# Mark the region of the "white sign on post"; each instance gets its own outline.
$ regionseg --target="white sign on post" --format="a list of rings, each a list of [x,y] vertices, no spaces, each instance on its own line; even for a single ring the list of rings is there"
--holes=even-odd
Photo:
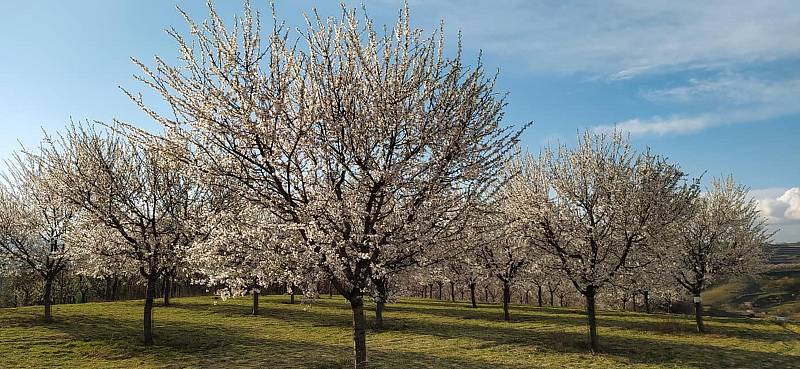
[[[694,303],[701,303],[702,301],[701,297],[699,296],[694,296],[693,299]]]

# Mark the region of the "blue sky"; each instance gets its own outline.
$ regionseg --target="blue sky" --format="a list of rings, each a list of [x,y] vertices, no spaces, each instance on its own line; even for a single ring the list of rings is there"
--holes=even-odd
[[[487,67],[500,69],[498,89],[509,93],[506,121],[510,123],[534,122],[523,142],[533,152],[549,141],[573,142],[577,132],[586,129],[602,131],[614,126],[627,130],[638,147],[648,146],[680,163],[690,174],[712,176],[731,174],[750,187],[778,233],[777,241],[800,240],[800,188],[800,157],[800,5],[795,1],[605,1],[548,1],[500,0],[490,1],[410,1],[413,25],[431,31],[443,18],[451,45],[460,30],[467,57],[474,60],[481,49]],[[7,158],[19,144],[36,145],[43,129],[55,132],[71,120],[109,120],[117,118],[148,128],[154,127],[117,87],[142,90],[132,77],[137,71],[129,58],[133,56],[148,62],[157,54],[169,60],[177,54],[173,43],[163,30],[170,25],[185,33],[186,26],[174,7],[179,5],[197,19],[206,18],[205,1],[171,0],[110,1],[90,0],[75,2],[43,1],[2,1],[0,9],[0,157]],[[301,13],[316,6],[322,15],[338,15],[338,4],[334,1],[277,1],[278,15],[294,26],[303,26]],[[363,1],[378,24],[391,23],[402,1]],[[221,14],[228,18],[242,9],[240,1],[216,1]],[[267,1],[254,3],[263,10]]]

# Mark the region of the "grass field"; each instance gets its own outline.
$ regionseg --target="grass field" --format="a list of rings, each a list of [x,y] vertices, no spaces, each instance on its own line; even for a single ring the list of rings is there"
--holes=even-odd
[[[388,306],[385,315],[386,330],[368,333],[369,366],[377,368],[609,368],[626,367],[661,368],[800,368],[800,330],[795,326],[781,326],[769,320],[720,318],[707,318],[708,333],[702,336],[693,333],[693,322],[689,317],[625,312],[602,312],[599,318],[602,353],[593,355],[586,352],[584,317],[579,310],[512,306],[512,323],[502,321],[500,307],[487,305],[474,310],[461,303],[448,303],[417,299],[407,299]],[[154,316],[156,345],[149,347],[142,346],[140,337],[142,302],[137,301],[54,306],[55,322],[45,326],[40,320],[41,307],[0,309],[0,368],[132,368],[285,368],[345,368],[351,366],[351,315],[345,300],[324,298],[309,305],[288,305],[286,296],[267,296],[261,302],[262,316],[249,316],[249,299],[216,301],[209,297],[175,299],[172,307],[155,307]]]

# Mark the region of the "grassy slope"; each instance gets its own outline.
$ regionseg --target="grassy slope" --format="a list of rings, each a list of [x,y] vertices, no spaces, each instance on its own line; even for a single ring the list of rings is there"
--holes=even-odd
[[[750,303],[754,312],[772,315],[780,315],[785,316],[796,321],[800,321],[800,265],[800,243],[771,245],[769,251],[771,255],[770,260],[773,267],[771,271],[755,277],[745,277],[735,279],[714,287],[703,293],[704,301],[715,309],[738,312],[746,310],[744,303]]]
[[[746,309],[743,304],[747,301],[751,303],[754,311],[774,315],[782,315],[800,322],[800,270],[783,271],[767,273],[756,277],[749,277],[739,278],[713,288],[703,293],[706,303],[723,310],[734,311],[741,311]]]
[[[501,311],[495,305],[472,309],[459,304],[410,299],[390,305],[386,314],[387,330],[368,334],[369,359],[375,368],[587,368],[632,367],[652,368],[713,367],[780,368],[800,367],[800,329],[795,333],[768,321],[715,318],[707,320],[710,333],[701,337],[692,332],[692,320],[682,316],[650,315],[632,313],[604,312],[599,319],[603,354],[591,355],[584,348],[584,317],[575,310],[513,306],[514,322],[508,323],[498,320]],[[140,343],[141,301],[54,306],[56,322],[45,327],[39,320],[40,308],[0,309],[0,368],[35,367],[149,368],[284,367],[330,368],[349,367],[351,352],[350,312],[344,300],[324,298],[309,306],[284,304],[286,297],[270,296],[262,300],[262,317],[247,316],[249,308],[247,299],[214,302],[210,297],[177,299],[173,307],[157,307],[154,312],[156,345],[145,349]]]

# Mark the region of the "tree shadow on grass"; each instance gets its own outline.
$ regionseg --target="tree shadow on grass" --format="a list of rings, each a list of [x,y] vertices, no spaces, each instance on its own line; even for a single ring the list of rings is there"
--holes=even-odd
[[[800,357],[800,352],[766,353],[731,347],[719,347],[702,343],[702,338],[698,337],[698,343],[686,343],[642,337],[624,337],[615,335],[612,329],[601,336],[602,353],[622,362],[648,364],[668,364],[707,367],[792,367]],[[438,309],[417,309],[399,304],[388,307],[385,331],[396,331],[417,335],[433,336],[445,339],[467,338],[486,342],[485,347],[508,345],[535,349],[539,351],[565,353],[587,353],[585,334],[571,332],[539,330],[514,324],[502,327],[466,322],[439,322],[423,319],[391,318],[391,312],[405,312],[419,314],[443,313],[445,317],[463,317],[458,311],[454,312]],[[292,320],[315,326],[337,326],[349,330],[349,312],[344,304],[333,301],[318,304],[327,308],[341,308],[341,314],[332,314],[328,311],[289,309],[274,305],[268,312],[269,317]],[[583,318],[548,316],[533,316],[521,315],[520,322],[540,322],[543,318],[554,324],[564,326],[585,325]],[[244,307],[235,305],[226,308],[227,313],[242,311]],[[478,310],[468,312],[483,320],[483,315],[492,313]],[[653,330],[651,324],[645,322],[633,326],[646,330]],[[619,328],[632,329],[628,324]]]
[[[461,307],[458,303],[435,301],[430,305],[415,301],[402,301],[398,303],[387,305],[385,316],[386,324],[384,331],[405,330],[408,324],[401,319],[393,319],[392,313],[399,313],[434,316],[464,320],[471,320],[495,322],[506,324],[502,319],[502,311],[499,306],[485,305],[477,309]],[[643,332],[653,332],[668,335],[697,335],[693,321],[677,315],[624,313],[612,311],[603,311],[598,314],[599,328],[604,329],[636,330]],[[265,301],[266,305],[262,306],[262,316],[271,316],[289,322],[303,320],[302,316],[308,317],[307,312],[312,312],[320,308],[327,310],[309,323],[314,326],[336,326],[349,327],[352,319],[347,302],[341,298],[316,300],[305,308],[288,306],[273,305],[271,300]],[[796,342],[796,336],[787,331],[779,330],[768,331],[763,329],[773,323],[753,320],[743,321],[753,328],[734,327],[717,323],[735,323],[744,322],[739,318],[716,318],[708,321],[709,335],[761,341],[768,343],[783,341]],[[586,319],[583,311],[570,308],[542,308],[526,306],[513,306],[511,328],[518,323],[541,323],[563,327],[586,327]],[[195,300],[175,304],[181,308],[231,316],[250,315],[250,306],[239,304],[208,304]],[[368,305],[366,310],[374,312],[374,306]]]
[[[667,334],[696,334],[695,320],[679,315],[631,313],[609,311],[602,311],[597,314],[599,327],[604,328],[634,330]],[[775,323],[743,318],[725,318],[716,317],[707,320],[708,334],[751,340],[760,340],[766,342],[786,341],[797,339],[792,334],[778,330],[768,331],[764,329]],[[387,313],[393,311],[465,319],[475,319],[502,322],[502,311],[500,306],[485,305],[477,309],[463,308],[457,303],[436,302],[433,309],[422,302],[410,301],[402,301],[400,304],[387,305]],[[512,322],[521,323],[531,323],[536,322],[572,326],[586,326],[585,311],[572,308],[537,307],[520,305],[512,305],[511,310]],[[740,323],[745,322],[752,328],[734,327],[721,323]]]
[[[103,342],[103,346],[110,346],[119,358],[140,357],[157,365],[208,367],[288,367],[334,368],[349,367],[352,354],[349,337],[351,317],[347,304],[342,299],[318,301],[306,309],[265,300],[260,317],[253,317],[253,324],[276,324],[273,319],[283,322],[274,329],[310,330],[314,327],[331,327],[342,332],[343,341],[335,344],[322,344],[301,333],[292,339],[271,337],[266,331],[257,332],[248,328],[226,326],[225,316],[249,316],[249,305],[237,303],[229,304],[194,299],[176,300],[168,318],[161,318],[156,308],[155,329],[156,345],[146,348],[141,345],[141,321],[139,316],[127,315],[119,316],[71,314],[45,328],[58,330],[78,340]],[[441,313],[441,309],[419,308],[399,304],[388,307],[385,331],[444,339],[467,339],[484,343],[464,349],[463,358],[455,359],[421,353],[393,350],[391,344],[377,343],[380,333],[370,332],[369,354],[374,367],[388,368],[399,367],[505,368],[487,359],[470,358],[470,350],[505,346],[531,352],[535,359],[525,366],[536,367],[535,352],[586,354],[586,336],[581,333],[531,327],[526,324],[501,325],[465,319],[460,321],[402,317],[392,318],[392,313],[432,314]],[[699,339],[696,343],[676,342],[645,337],[622,337],[610,329],[601,333],[602,355],[621,363],[703,367],[790,368],[798,362],[800,352],[791,348],[782,353],[764,353],[733,347],[716,347]],[[518,314],[524,322],[541,322],[544,316],[548,322],[565,327],[585,324],[581,317]],[[183,322],[181,314],[192,313],[196,320],[198,311],[209,315],[198,322]],[[469,313],[479,317],[492,312],[463,310],[456,317]],[[17,321],[17,324],[41,325],[34,316],[27,321]],[[450,350],[463,350],[455,344]]]
[[[44,327],[66,334],[73,340],[101,343],[103,347],[111,347],[113,352],[104,360],[121,360],[136,358],[156,366],[169,368],[190,367],[210,368],[225,367],[279,368],[288,367],[323,368],[348,368],[352,366],[352,349],[348,341],[338,345],[257,336],[249,331],[227,327],[222,324],[168,321],[156,322],[154,331],[155,345],[146,347],[141,343],[141,324],[139,320],[105,316],[72,314],[62,322]],[[509,369],[513,367],[478,359],[464,358],[444,358],[417,352],[407,352],[381,348],[369,348],[370,368],[478,368]],[[19,321],[17,325],[36,324],[35,320]],[[91,360],[82,363],[92,367]],[[286,329],[291,327],[276,327],[276,329]]]

